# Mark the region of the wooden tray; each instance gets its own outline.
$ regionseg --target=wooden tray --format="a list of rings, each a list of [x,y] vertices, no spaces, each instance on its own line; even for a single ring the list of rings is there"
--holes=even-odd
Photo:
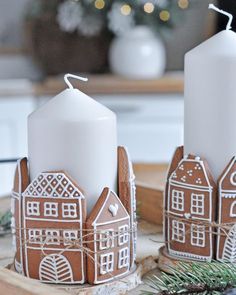
[[[77,295],[90,295],[105,294],[120,295],[125,294],[129,291],[132,290],[142,283],[142,277],[148,272],[157,268],[157,262],[150,256],[141,261],[128,275],[118,280],[114,280],[113,282],[92,286],[88,285],[75,286],[49,285],[41,283],[36,280],[27,278],[23,276],[16,273],[11,265],[4,269],[0,270],[0,286],[1,294],[14,295],[64,295],[68,294]]]

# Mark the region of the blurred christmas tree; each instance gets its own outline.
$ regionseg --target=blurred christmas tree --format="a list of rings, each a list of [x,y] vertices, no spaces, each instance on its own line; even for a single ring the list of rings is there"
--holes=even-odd
[[[116,0],[112,1],[106,0],[52,0],[48,1],[42,0],[40,1],[32,1],[28,11],[28,17],[33,18],[41,17],[41,14],[54,13],[56,20],[62,31],[72,33],[78,30],[78,33],[88,37],[98,35],[102,30],[106,29],[114,34],[118,35],[137,25],[147,25],[157,32],[163,34],[177,25],[183,18],[183,11],[189,8],[195,0],[134,0]]]

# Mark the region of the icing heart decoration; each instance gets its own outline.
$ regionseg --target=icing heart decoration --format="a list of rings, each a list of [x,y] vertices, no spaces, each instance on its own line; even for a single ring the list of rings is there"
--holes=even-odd
[[[189,213],[185,213],[184,215],[186,219],[190,219],[191,218],[191,214]]]
[[[109,207],[109,210],[113,217],[117,215],[118,208],[118,204],[113,204],[115,205],[111,204]]]

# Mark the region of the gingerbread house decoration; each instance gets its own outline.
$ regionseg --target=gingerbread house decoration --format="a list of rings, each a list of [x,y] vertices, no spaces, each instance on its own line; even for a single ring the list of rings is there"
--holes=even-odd
[[[199,157],[189,155],[180,160],[171,174],[168,179],[165,204],[167,218],[165,223],[166,233],[166,243],[168,251],[172,256],[204,261],[209,261],[212,259],[214,251],[214,241],[211,227],[207,225],[215,220],[214,210],[214,206],[216,199],[216,186],[210,173],[206,162]]]
[[[29,180],[27,164],[27,160],[28,159],[24,158],[17,161],[17,165],[16,169],[11,201],[11,214],[12,212],[11,224],[13,240],[13,246],[15,247],[15,251],[14,266],[17,272],[24,275],[24,266],[23,268],[24,255],[22,246],[23,244],[23,238],[21,229],[23,223],[22,204],[22,200],[21,195],[28,185],[29,184]]]
[[[67,284],[76,283],[84,283],[86,278],[86,264],[85,255],[82,248],[83,242],[82,230],[86,219],[85,199],[81,190],[73,180],[63,171],[57,172],[48,172],[39,174],[37,178],[33,180],[22,194],[23,222],[24,220],[23,229],[25,243],[22,246],[26,260],[24,266],[26,276],[41,280],[42,282]],[[73,240],[78,242],[73,244]]]
[[[136,257],[137,232],[136,204],[136,196],[135,177],[133,172],[132,165],[127,149],[124,147],[118,147],[118,172],[119,170],[118,177],[118,194],[120,199],[122,203],[125,207],[130,216],[130,230],[131,228],[130,235],[130,267],[132,268],[134,265]]]
[[[137,226],[134,176],[130,160],[126,148],[118,147],[118,195],[108,188],[104,189],[95,206],[86,221],[86,200],[81,188],[77,184],[68,174],[63,171],[42,172],[30,182],[26,157],[18,161],[15,176],[14,186],[12,194],[12,223],[13,239],[16,243],[15,267],[16,271],[24,275],[47,283],[68,284],[82,284],[88,282],[92,284],[98,284],[116,279],[128,273],[134,265],[136,254],[136,236]]]
[[[218,228],[217,243],[217,260],[234,263],[236,263],[236,201],[236,157],[233,157],[229,163],[219,179],[218,186],[219,199],[218,220],[219,224],[223,225]]]
[[[91,284],[95,284],[107,282],[123,275],[129,272],[130,268],[130,216],[119,198],[115,193],[108,188],[105,188],[88,218],[86,224],[86,229],[88,233],[87,241],[87,245],[89,249],[87,273],[88,281]]]

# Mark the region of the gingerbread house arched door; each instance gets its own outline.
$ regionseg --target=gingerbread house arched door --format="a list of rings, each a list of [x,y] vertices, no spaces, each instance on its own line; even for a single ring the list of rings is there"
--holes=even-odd
[[[223,248],[223,253],[222,257],[223,261],[234,263],[236,263],[236,223],[230,230],[225,241],[224,250]]]
[[[44,257],[40,264],[39,271],[39,276],[41,281],[51,283],[49,282],[56,283],[66,283],[73,282],[73,276],[71,267],[69,261],[62,255],[56,254],[52,254],[45,257]]]

